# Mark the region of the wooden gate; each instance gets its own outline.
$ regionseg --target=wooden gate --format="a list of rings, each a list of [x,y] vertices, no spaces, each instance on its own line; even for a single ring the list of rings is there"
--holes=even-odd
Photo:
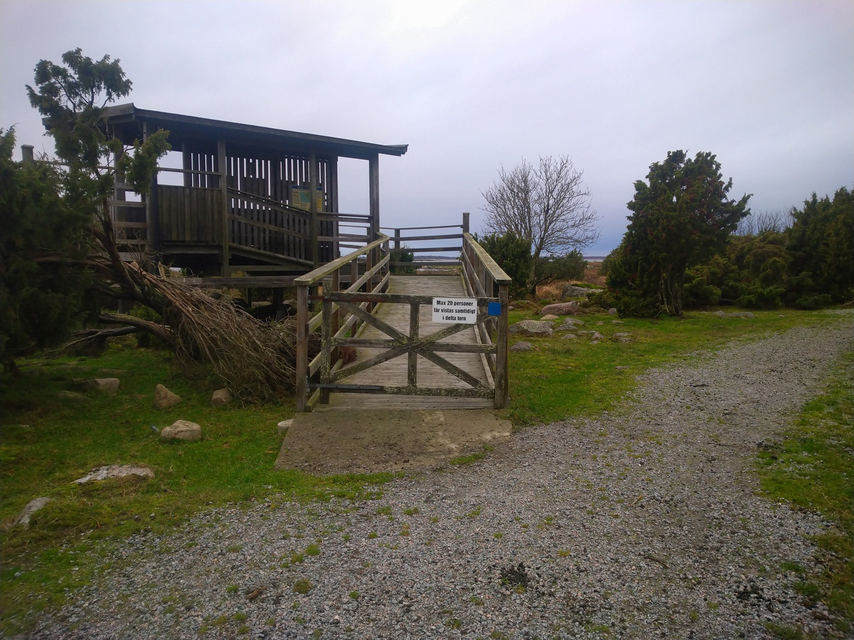
[[[389,236],[381,235],[369,245],[295,280],[297,287],[297,408],[302,412],[329,401],[329,393],[365,393],[458,398],[491,398],[494,408],[506,407],[508,399],[507,366],[507,311],[509,278],[468,233],[465,216],[462,232],[455,236],[461,241],[459,266],[467,298],[476,299],[477,314],[470,344],[446,342],[447,338],[471,328],[472,324],[449,324],[428,335],[421,335],[421,306],[433,304],[435,297],[447,297],[447,292],[436,291],[426,295],[411,295],[388,292],[390,256]],[[347,383],[346,378],[404,355],[408,364],[398,384],[369,384]],[[418,360],[420,356],[465,384],[434,386],[419,384]],[[408,332],[392,325],[376,315],[378,304],[409,306]],[[454,353],[480,354],[486,362],[484,381],[444,357]],[[370,358],[350,362],[348,356],[355,348],[368,348],[381,351]],[[312,361],[308,361],[309,336],[320,331],[320,351]],[[382,338],[365,338],[363,330],[372,327],[382,334]],[[319,303],[318,313],[309,319],[309,302]],[[419,228],[419,238],[427,239],[422,230],[431,228]],[[446,240],[450,235],[443,231],[441,237]]]

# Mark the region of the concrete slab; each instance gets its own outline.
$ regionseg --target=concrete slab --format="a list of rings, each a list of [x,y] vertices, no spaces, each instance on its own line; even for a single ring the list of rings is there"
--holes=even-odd
[[[456,457],[480,451],[484,444],[506,440],[511,436],[511,424],[489,410],[352,410],[344,412],[319,412],[298,414],[289,428],[275,464],[276,469],[297,469],[317,475],[345,473],[373,473],[385,471],[418,470],[445,463]]]

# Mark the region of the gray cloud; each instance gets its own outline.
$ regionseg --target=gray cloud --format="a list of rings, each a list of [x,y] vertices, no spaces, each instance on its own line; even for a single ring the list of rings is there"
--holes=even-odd
[[[584,175],[602,219],[602,240],[590,252],[606,253],[621,240],[634,181],[644,177],[650,163],[664,159],[668,150],[713,151],[734,183],[733,196],[751,192],[753,210],[776,210],[798,205],[815,190],[821,195],[854,184],[854,5],[849,2],[543,1],[537,2],[133,2],[0,0],[0,128],[17,123],[19,142],[45,146],[37,114],[28,106],[22,85],[32,82],[32,70],[39,58],[58,60],[64,51],[79,46],[92,58],[107,54],[119,59],[136,87],[130,99],[141,107],[382,143],[410,143],[410,152],[401,158],[382,158],[381,170],[383,224],[452,223],[462,211],[472,211],[476,229],[483,218],[481,192],[495,180],[498,167],[546,154],[571,156]],[[367,199],[362,163],[345,163],[342,208],[363,209]]]

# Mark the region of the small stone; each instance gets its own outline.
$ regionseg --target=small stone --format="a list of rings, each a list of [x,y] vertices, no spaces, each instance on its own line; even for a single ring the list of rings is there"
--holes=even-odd
[[[72,482],[82,484],[92,481],[99,481],[112,478],[124,477],[130,475],[136,475],[142,477],[154,477],[153,471],[146,467],[130,465],[110,465],[97,468],[87,475]]]
[[[30,518],[35,513],[46,506],[51,500],[51,498],[45,497],[37,497],[28,502],[27,504],[13,522],[13,525],[21,525],[26,528],[29,527]]]
[[[548,314],[541,317],[542,322],[543,321],[551,321],[555,320],[559,318],[559,316],[552,314]]]
[[[523,352],[537,350],[530,342],[521,341],[521,342],[516,343],[510,347],[510,351],[519,352]]]
[[[616,366],[615,369],[618,370],[627,370],[631,368],[628,366]]]
[[[624,321],[618,320],[611,320],[612,324],[616,325],[625,324]]]
[[[201,440],[201,429],[200,425],[189,421],[182,420],[178,420],[170,426],[163,429],[160,434],[160,440],[164,441],[179,440],[193,442]]]
[[[278,423],[278,434],[281,436],[285,434],[289,428],[293,425],[294,419],[288,419],[282,421]]]
[[[573,340],[578,339],[577,335],[573,333],[568,333],[564,335],[563,335],[561,339],[564,340],[568,340],[566,339]]]
[[[155,391],[155,395],[153,405],[155,409],[162,410],[168,409],[180,403],[182,399],[181,397],[167,389],[164,385],[158,384]]]
[[[211,405],[216,406],[221,406],[228,403],[232,401],[233,397],[229,389],[227,388],[222,388],[213,392],[211,400]]]
[[[59,391],[57,395],[58,398],[68,400],[81,402],[90,400],[87,396],[76,392],[70,391]]]
[[[617,315],[618,312],[617,312],[616,308],[611,308],[608,310],[608,314],[611,315]]]

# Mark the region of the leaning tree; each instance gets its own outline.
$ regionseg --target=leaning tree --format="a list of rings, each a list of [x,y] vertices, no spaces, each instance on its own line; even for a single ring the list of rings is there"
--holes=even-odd
[[[724,181],[716,155],[700,151],[692,160],[681,150],[668,153],[666,161],[651,164],[646,181],[635,181],[635,196],[627,205],[632,212],[627,230],[609,268],[608,287],[617,296],[617,309],[626,314],[651,315],[662,313],[681,316],[683,305],[683,292],[687,268],[705,261],[724,249],[726,241],[749,211],[747,205],[749,194],[736,201],[728,198],[733,180]]]
[[[30,102],[46,120],[49,135],[55,140],[64,206],[89,218],[88,252],[84,258],[57,251],[40,256],[41,264],[62,264],[65,268],[85,270],[92,274],[93,286],[104,295],[126,299],[154,310],[164,319],[159,323],[119,314],[100,313],[100,322],[129,325],[153,333],[171,345],[181,360],[208,362],[237,396],[249,399],[276,399],[293,387],[293,328],[260,322],[234,305],[227,296],[214,297],[183,283],[149,255],[139,255],[135,261],[125,261],[118,250],[109,209],[117,177],[139,194],[146,194],[157,169],[157,160],[170,149],[167,131],[157,131],[129,146],[110,136],[105,106],[129,94],[132,85],[118,62],[107,56],[96,62],[77,49],[63,54],[61,65],[42,59],[35,68],[35,87],[27,86]]]

